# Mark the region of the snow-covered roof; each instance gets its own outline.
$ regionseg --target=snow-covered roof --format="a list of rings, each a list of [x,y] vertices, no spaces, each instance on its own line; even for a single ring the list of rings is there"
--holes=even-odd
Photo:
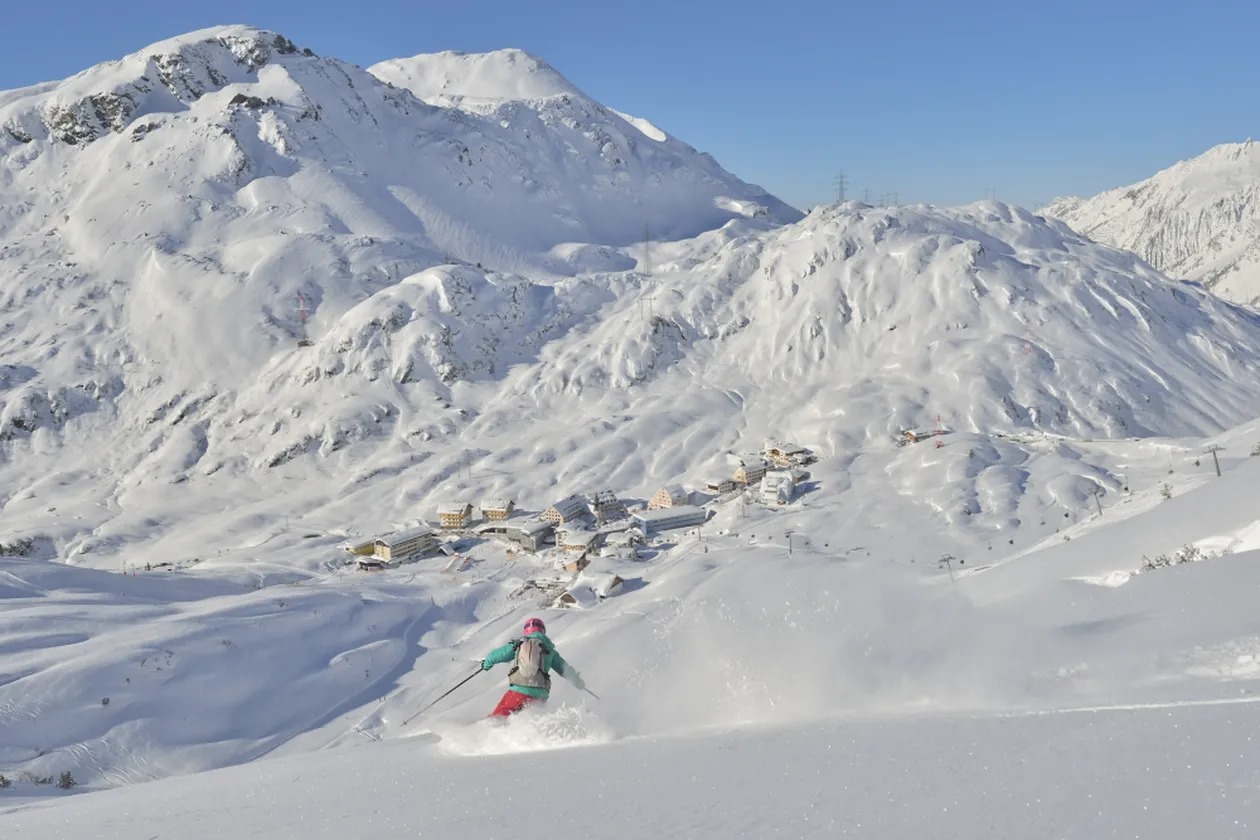
[[[482,501],[481,506],[482,510],[506,511],[511,506],[513,506],[513,501],[506,499],[491,499]]]
[[[452,502],[440,505],[438,509],[440,515],[465,515],[471,506],[468,502]]]
[[[563,603],[568,603],[575,606],[588,608],[597,605],[600,599],[598,594],[589,586],[581,583],[570,586],[558,599]]]
[[[594,570],[590,567],[586,567],[578,576],[567,590],[565,594],[580,606],[594,606],[600,599],[612,596],[624,582],[620,576],[611,572]]]
[[[668,508],[641,511],[634,514],[633,518],[642,522],[646,525],[703,515],[707,517],[707,511],[700,507],[689,505],[681,505]]]
[[[582,530],[560,530],[557,535],[560,542],[565,545],[572,546],[588,546],[597,540],[600,536],[599,532]]]
[[[429,526],[425,525],[421,525],[399,533],[386,535],[378,538],[373,542],[388,545],[394,545],[414,539],[426,537],[436,537],[436,532]]]
[[[532,519],[514,522],[510,527],[512,529],[526,535],[536,535],[548,532],[555,528],[555,524],[546,520]]]
[[[587,513],[587,508],[585,502],[579,497],[573,496],[559,501],[551,506],[564,518],[567,519],[578,517]]]
[[[762,480],[762,488],[782,483],[791,485],[795,483],[795,476],[789,470],[771,470],[766,472]]]

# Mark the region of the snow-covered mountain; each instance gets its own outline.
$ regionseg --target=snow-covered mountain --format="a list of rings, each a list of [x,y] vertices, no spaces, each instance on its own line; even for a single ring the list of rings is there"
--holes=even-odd
[[[435,105],[456,106],[480,113],[492,112],[510,101],[536,102],[560,96],[589,99],[583,92],[543,60],[517,49],[503,49],[492,53],[472,54],[450,51],[381,62],[368,68],[369,72],[394,85],[408,90],[424,101]]]
[[[3,533],[75,561],[108,565],[120,553],[185,551],[181,517],[152,526],[149,508],[176,484],[190,518],[236,499],[246,543],[257,521],[244,512],[283,491],[292,509],[346,525],[371,510],[370,530],[417,519],[448,493],[546,496],[606,485],[646,496],[660,483],[719,469],[769,436],[796,439],[847,458],[917,425],[988,437],[1023,431],[1081,438],[1208,434],[1259,413],[1257,316],[1157,274],[1139,260],[1003,204],[880,209],[852,203],[801,218],[674,139],[654,139],[520,52],[407,59],[376,68],[438,105],[267,32],[232,26],[177,38],[65,81],[5,94],[0,254],[12,271],[0,290],[0,433]],[[1018,454],[981,447],[954,484],[925,501],[928,510],[1004,528],[1039,491],[1018,481],[995,496],[988,487]],[[74,486],[82,503],[71,517],[42,502],[49,487]],[[313,467],[327,478],[295,489],[287,481]],[[653,219],[651,248],[638,241],[645,216]]]
[[[231,26],[175,39],[65,81],[0,95],[0,825],[8,836],[65,838],[501,836],[504,827],[561,838],[730,835],[809,837],[1253,836],[1259,810],[1257,755],[1237,733],[1255,725],[1260,674],[1260,528],[1254,507],[1260,448],[1260,316],[1051,220],[988,201],[960,208],[832,206],[801,217],[645,121],[610,111],[523,52],[417,57],[364,70],[312,55],[273,33]],[[522,548],[471,526],[443,531],[438,549],[393,569],[361,571],[345,549],[436,518],[438,504],[511,498],[518,524],[570,494],[611,488],[634,508],[675,482],[706,510],[704,525],[620,540],[578,573],[567,547]],[[557,678],[549,706],[494,728],[479,721],[503,692],[503,668],[483,675],[480,660],[537,614],[593,694]],[[751,490],[706,493],[702,480],[729,476],[770,438],[806,445],[818,456],[787,501]],[[546,810],[521,789],[541,777],[553,795]]]
[[[587,181],[585,160],[610,160],[617,171],[610,177],[611,183],[651,184],[644,194],[664,188],[678,191],[669,212],[686,215],[707,226],[715,226],[715,208],[733,216],[768,216],[777,220],[797,218],[801,215],[774,197],[745,188],[711,199],[704,183],[725,184],[731,177],[713,159],[661,131],[649,121],[613,110],[589,98],[547,63],[520,50],[507,49],[485,54],[447,52],[382,62],[369,68],[370,73],[434,106],[452,108],[492,120],[516,137],[547,138],[551,161],[560,160],[560,171],[545,180],[551,184]],[[644,230],[669,239],[685,235],[686,227],[644,217]],[[602,208],[588,207],[586,211],[604,212]],[[540,171],[531,163],[531,175]]]
[[[1137,184],[1111,190],[1089,199],[1070,197],[1057,199],[1039,212],[1062,220],[1094,240],[1135,252],[1169,276],[1197,281],[1221,296],[1240,302],[1260,302],[1260,148],[1250,139],[1243,143],[1219,145],[1198,157],[1178,163]]]

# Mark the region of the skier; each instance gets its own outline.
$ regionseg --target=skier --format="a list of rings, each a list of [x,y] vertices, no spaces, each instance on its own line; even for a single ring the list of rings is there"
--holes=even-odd
[[[508,675],[509,687],[489,717],[506,717],[520,711],[528,705],[545,703],[550,693],[550,671],[554,671],[570,681],[579,690],[585,689],[585,685],[577,670],[563,659],[547,636],[544,622],[539,618],[531,618],[525,622],[523,635],[490,652],[481,664],[482,669],[488,671],[496,664],[513,661],[513,665]]]

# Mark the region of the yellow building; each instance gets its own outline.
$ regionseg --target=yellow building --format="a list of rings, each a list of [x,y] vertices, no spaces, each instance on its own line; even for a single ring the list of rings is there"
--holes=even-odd
[[[508,519],[515,510],[514,502],[510,499],[494,499],[492,500],[486,500],[481,503],[481,515],[484,520],[489,521],[502,521]]]
[[[456,502],[439,506],[439,523],[442,528],[450,528],[455,529],[467,527],[472,520],[473,508],[471,504],[466,502]]]
[[[768,465],[765,460],[758,458],[746,460],[735,472],[734,481],[738,484],[752,484],[760,481],[767,471]]]
[[[792,443],[768,441],[763,451],[765,458],[776,466],[785,467],[812,463],[815,459],[812,451],[804,447]]]
[[[379,538],[374,541],[375,557],[390,563],[403,563],[416,559],[422,554],[435,550],[439,546],[439,541],[433,529],[427,526],[422,526],[396,535]]]

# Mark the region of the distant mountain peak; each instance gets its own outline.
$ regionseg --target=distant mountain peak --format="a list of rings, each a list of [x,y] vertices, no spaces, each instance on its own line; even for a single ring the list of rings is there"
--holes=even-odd
[[[1180,162],[1143,181],[1086,199],[1072,197],[1056,199],[1041,211],[1059,219],[1099,242],[1135,252],[1168,275],[1200,282],[1217,294],[1242,303],[1260,301],[1260,149],[1249,139],[1242,143],[1221,144],[1194,158]]]
[[[385,81],[410,91],[425,102],[447,105],[468,100],[479,102],[497,102],[517,100],[535,100],[562,95],[585,96],[578,88],[545,61],[523,50],[511,48],[485,53],[471,53],[447,51],[385,61],[368,68],[370,72]]]
[[[232,84],[256,81],[259,70],[281,56],[314,57],[313,51],[303,50],[283,35],[243,25],[216,26],[157,42],[122,58],[93,66],[66,80],[0,93],[0,149],[6,140],[24,144],[40,136],[73,146],[89,143],[109,133],[121,133],[137,118],[149,113],[180,111],[203,96]]]

